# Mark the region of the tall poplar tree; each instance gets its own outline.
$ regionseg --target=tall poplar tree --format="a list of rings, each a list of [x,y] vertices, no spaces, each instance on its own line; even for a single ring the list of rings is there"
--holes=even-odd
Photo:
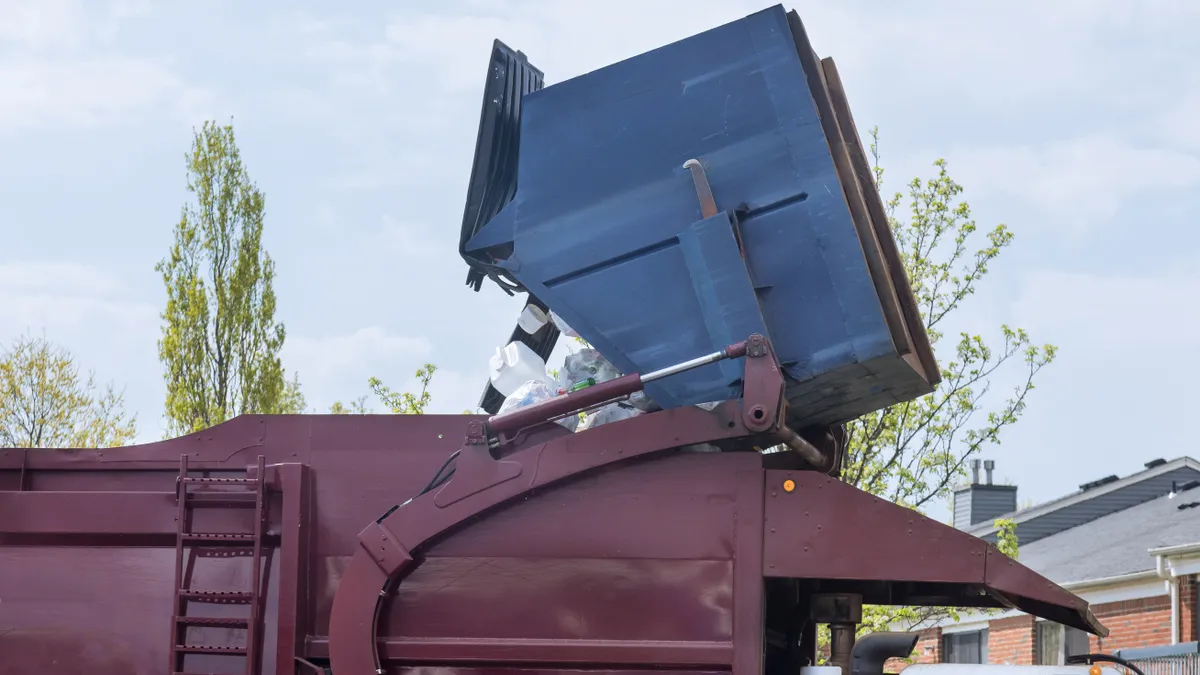
[[[250,179],[242,161],[231,124],[220,125],[209,120],[194,135],[191,151],[187,154],[188,190],[194,198],[183,208],[169,255],[157,264],[168,294],[159,352],[167,387],[165,412],[171,434],[187,433],[212,426],[241,414],[302,413],[305,404],[296,379],[287,380],[279,354],[286,337],[284,325],[275,319],[274,263],[262,246],[265,196]]]

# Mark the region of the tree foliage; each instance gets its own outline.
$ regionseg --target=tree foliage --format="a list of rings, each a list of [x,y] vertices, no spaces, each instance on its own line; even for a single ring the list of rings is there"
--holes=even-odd
[[[945,160],[938,159],[931,178],[916,178],[886,200],[887,215],[933,347],[938,352],[942,381],[932,394],[863,416],[849,423],[843,481],[919,512],[945,498],[964,475],[968,460],[1000,442],[1002,430],[1020,420],[1038,373],[1055,359],[1055,346],[1035,344],[1025,330],[1000,324],[992,338],[964,332],[951,339],[946,332],[951,316],[970,299],[996,259],[1013,241],[1013,233],[1003,224],[981,230],[973,218],[969,205],[959,197],[964,189],[950,177]],[[898,624],[909,630],[945,617],[958,618],[953,608],[865,607],[862,631],[884,630]],[[1015,523],[999,520],[1001,550],[1015,558],[1017,551]],[[877,185],[883,187],[883,170],[879,167],[878,134],[873,128],[871,145]],[[1016,386],[1006,398],[993,391],[993,380],[1016,381]]]
[[[1019,559],[1019,544],[1016,529],[1016,524],[1015,520],[1006,518],[1002,518],[994,520],[994,525],[997,529],[997,548],[1006,555],[1014,559]]]
[[[395,392],[378,378],[374,377],[369,379],[368,386],[387,412],[393,414],[424,414],[431,400],[428,388],[437,369],[434,364],[425,364],[414,373],[421,388],[419,393]],[[330,414],[369,414],[374,411],[367,405],[367,397],[363,396],[351,402],[348,406],[339,401],[330,406]]]
[[[18,339],[0,355],[0,447],[37,448],[94,448],[126,445],[135,438],[136,418],[125,413],[122,393],[115,390],[111,383],[98,389],[91,373],[83,376],[69,351],[44,339],[27,336]]]
[[[194,136],[191,152],[187,153],[188,189],[195,199],[183,207],[169,255],[157,264],[168,295],[159,350],[167,386],[166,415],[172,434],[185,433],[213,426],[240,414],[297,413],[305,408],[297,378],[287,379],[279,356],[286,334],[283,324],[275,320],[274,263],[262,246],[265,198],[244,167],[231,124],[220,126],[210,120]]]
[[[947,318],[974,294],[990,265],[1014,239],[1010,230],[1003,224],[980,231],[966,202],[958,199],[963,188],[949,176],[946,161],[938,159],[933,178],[911,180],[906,193],[896,192],[886,203],[888,218],[930,339],[941,361],[942,382],[932,394],[858,418],[848,425],[848,450],[842,479],[866,491],[918,510],[948,495],[954,483],[964,475],[966,463],[984,448],[1000,443],[1001,430],[1019,421],[1038,373],[1056,357],[1054,345],[1035,345],[1023,329],[1000,325],[992,344],[980,334],[959,333],[954,344],[946,344],[943,329]],[[1006,373],[1019,367],[1019,382],[1010,396],[995,406],[987,406],[993,376]],[[878,133],[872,129],[871,150],[875,160],[877,185],[882,186],[883,169],[878,168]]]

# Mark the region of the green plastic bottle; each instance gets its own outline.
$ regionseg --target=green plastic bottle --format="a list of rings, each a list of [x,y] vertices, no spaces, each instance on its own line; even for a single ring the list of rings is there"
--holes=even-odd
[[[570,389],[571,393],[572,392],[578,391],[596,384],[595,378],[590,377],[573,385]]]

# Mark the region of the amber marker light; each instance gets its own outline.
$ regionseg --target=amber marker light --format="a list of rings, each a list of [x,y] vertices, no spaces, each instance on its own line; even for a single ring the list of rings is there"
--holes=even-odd
[[[782,487],[785,492],[789,493],[793,492],[795,488],[795,484],[794,480],[790,479],[786,479],[783,483]],[[1094,673],[1090,673],[1090,675],[1099,675],[1098,671]]]

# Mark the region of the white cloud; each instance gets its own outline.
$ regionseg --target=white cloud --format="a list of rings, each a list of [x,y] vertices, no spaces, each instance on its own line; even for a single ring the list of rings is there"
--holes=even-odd
[[[406,6],[391,15],[384,26],[293,17],[279,24],[307,54],[333,71],[345,126],[363,126],[357,135],[365,167],[338,175],[337,187],[374,188],[407,185],[433,177],[445,184],[470,161],[460,149],[470,145],[487,55],[495,37],[527,53],[552,84],[760,10],[764,6],[749,0],[690,0],[686,2],[630,0],[585,4],[529,0],[474,0],[455,13]],[[1176,35],[1200,7],[1158,0],[1136,7],[1116,1],[1066,0],[1032,14],[1011,7],[938,2],[915,9],[835,4],[797,6],[819,53],[836,57],[864,132],[886,107],[888,119],[909,117],[916,126],[926,110],[936,116],[948,107],[981,116],[1034,121],[1038,107],[1053,110],[1053,101],[1118,109],[1131,97],[1154,86],[1164,101],[1175,94],[1160,91],[1163,80],[1134,76],[1142,65],[1112,47],[1113,38],[1150,40],[1155,62],[1186,62],[1162,35]],[[1111,217],[1127,197],[1147,188],[1189,188],[1197,183],[1197,161],[1187,156],[1088,129],[1086,119],[1074,139],[1044,126],[1040,134],[1061,135],[1048,143],[1036,133],[1021,133],[1021,143],[963,150],[953,163],[973,171],[972,191],[994,185],[997,192],[1016,197],[1075,227]],[[1193,105],[1174,114],[1200,144],[1200,124]],[[913,164],[907,153],[888,159],[893,170]],[[374,154],[380,138],[396,149],[380,159]],[[962,135],[988,138],[990,130],[984,127]],[[425,138],[456,137],[433,148]],[[902,144],[884,128],[886,144]],[[380,136],[384,128],[398,130],[391,137]],[[928,156],[944,155],[944,147]]]
[[[0,44],[9,42],[36,49],[59,48],[74,48],[86,41],[88,31],[87,17],[80,3],[69,0],[0,0]]]
[[[1031,146],[1000,146],[977,148],[961,148],[951,154],[953,171],[974,192],[999,194],[1033,206],[1051,217],[1059,224],[1078,229],[1112,218],[1129,198],[1158,195],[1165,191],[1200,187],[1200,157],[1165,148],[1136,146],[1110,134],[1098,134]]]
[[[476,372],[465,373],[449,370],[440,369],[435,372],[429,391],[431,398],[428,413],[459,414],[466,410],[476,411],[478,403],[487,382],[487,371],[481,368]],[[415,378],[409,378],[403,382],[403,387],[400,391],[415,391],[418,384]]]
[[[145,110],[161,106],[181,116],[189,116],[197,102],[204,100],[203,92],[188,86],[169,67],[152,61],[114,56],[82,60],[8,59],[0,65],[0,133],[16,134],[30,129],[59,126],[75,128],[90,128],[125,121]]]
[[[48,127],[91,128],[129,120],[150,109],[190,121],[207,109],[209,94],[202,89],[188,85],[166,60],[130,56],[98,48],[114,39],[124,22],[149,10],[141,3],[119,0],[104,11],[97,5],[88,5],[91,15],[82,3],[63,0],[0,0],[0,134],[17,134],[28,130]]]
[[[1068,492],[1074,484],[1110,473],[1124,474],[1138,470],[1141,463],[1156,457],[1171,458],[1194,453],[1194,435],[1187,421],[1195,417],[1195,381],[1200,375],[1200,366],[1192,356],[1200,347],[1200,313],[1194,312],[1200,292],[1200,259],[1192,255],[1188,263],[1143,274],[1103,273],[1071,273],[1046,269],[1026,276],[1012,308],[1019,324],[1038,337],[1061,346],[1057,360],[1041,376],[1024,419],[1004,438],[1004,462],[1019,475],[1022,493],[1043,500]]]
[[[29,331],[38,332],[45,330],[52,339],[55,334],[92,329],[110,331],[114,335],[144,334],[153,329],[158,312],[150,305],[130,297],[127,289],[119,279],[94,266],[70,262],[16,262],[0,263],[0,334],[12,336]]]
[[[350,333],[316,337],[299,335],[289,336],[283,348],[282,359],[287,372],[297,372],[310,407],[323,411],[335,400],[352,400],[366,393],[366,381],[373,376],[381,377],[402,367],[404,371],[415,370],[432,351],[432,346],[428,338],[400,336],[378,326],[369,326]]]
[[[157,361],[156,341],[159,335],[159,316],[157,308],[137,297],[119,277],[93,265],[62,261],[32,262],[13,261],[0,263],[0,351],[21,335],[41,336],[69,350],[82,371],[94,372],[99,382],[113,382],[118,389],[126,388],[126,409],[138,416],[139,442],[161,437],[162,431],[151,412],[161,407],[161,377]]]
[[[122,289],[123,285],[120,281],[106,272],[93,266],[74,262],[34,261],[16,261],[7,263],[0,263],[0,286],[11,292],[15,291],[39,289],[44,290],[52,289],[74,293],[82,293],[92,295],[104,295],[111,294]]]
[[[1160,365],[1170,363],[1173,370],[1188,366],[1184,363],[1172,363],[1170,354],[1189,354],[1200,349],[1200,313],[1191,310],[1200,302],[1200,259],[1192,258],[1189,262],[1149,275],[1097,274],[1044,270],[1029,275],[1023,283],[1015,308],[1019,324],[1040,336],[1077,336],[1065,353],[1075,352],[1087,355],[1096,369],[1104,369],[1108,362],[1136,360],[1135,354],[1157,354],[1161,358]]]
[[[1178,146],[1195,154],[1200,154],[1200,94],[1196,85],[1200,85],[1200,77],[1197,77],[1195,85],[1188,87],[1189,95],[1175,105],[1168,108],[1156,122],[1155,129],[1166,144]]]
[[[7,43],[36,50],[75,50],[97,39],[108,42],[115,38],[122,25],[130,19],[144,16],[152,10],[150,0],[116,0],[106,5],[93,1],[85,4],[79,0],[0,0],[0,45]]]
[[[381,241],[390,250],[407,259],[428,259],[439,254],[442,249],[439,242],[435,242],[428,237],[425,230],[415,223],[397,220],[391,216],[384,216],[382,227],[379,234]]]
[[[533,63],[544,70],[550,83],[566,79],[736,19],[763,7],[747,0],[692,0],[686,3],[642,2],[635,0],[616,0],[606,3],[567,3],[534,0],[526,2],[502,2],[474,3],[473,14],[452,15],[428,12],[401,12],[393,16],[386,26],[385,35],[390,54],[396,61],[430,70],[438,87],[447,93],[475,92],[481,85],[493,39],[499,38],[509,46],[527,53]]]

